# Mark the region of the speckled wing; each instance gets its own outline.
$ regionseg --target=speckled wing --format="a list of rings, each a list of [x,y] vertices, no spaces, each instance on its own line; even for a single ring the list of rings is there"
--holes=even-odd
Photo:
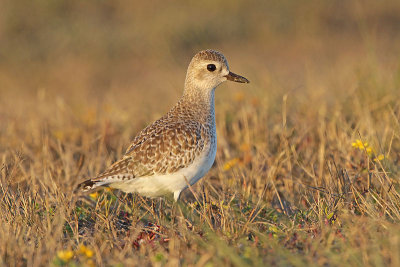
[[[191,164],[194,160],[203,150],[208,134],[207,130],[202,124],[192,121],[171,121],[166,118],[155,122],[141,131],[133,141],[127,150],[123,158],[112,165],[105,171],[97,177],[82,183],[82,187],[87,190],[103,185],[146,176],[169,174],[174,172]]]
[[[191,121],[183,121],[179,122],[173,122],[163,123],[157,122],[143,130],[133,142],[126,152],[124,158],[130,158],[133,165],[131,169],[135,173],[137,177],[145,176],[153,174],[169,174],[187,166],[194,161],[195,157],[203,151],[205,140],[206,130],[202,124]],[[137,171],[141,171],[144,169],[151,173],[137,173]]]

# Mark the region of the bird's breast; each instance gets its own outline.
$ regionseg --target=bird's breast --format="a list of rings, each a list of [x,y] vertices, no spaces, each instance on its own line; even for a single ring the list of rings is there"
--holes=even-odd
[[[215,160],[217,148],[217,141],[216,136],[217,135],[213,134],[208,143],[204,148],[202,152],[198,155],[191,165],[183,169],[183,174],[189,181],[191,185],[195,183],[207,173],[212,166]]]

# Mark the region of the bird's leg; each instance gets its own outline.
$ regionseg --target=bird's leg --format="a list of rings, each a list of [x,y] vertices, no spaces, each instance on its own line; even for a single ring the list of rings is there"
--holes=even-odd
[[[155,217],[156,218],[157,217],[156,214],[157,212],[156,211],[155,202],[154,204],[154,199],[151,199],[151,210],[154,218]]]
[[[160,221],[163,213],[163,199],[161,198],[159,198],[159,201],[158,214]]]

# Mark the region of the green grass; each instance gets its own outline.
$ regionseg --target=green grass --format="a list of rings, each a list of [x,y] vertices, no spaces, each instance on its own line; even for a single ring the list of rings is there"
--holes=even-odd
[[[400,137],[400,52],[398,29],[400,6],[395,0],[384,3],[349,1],[344,4],[317,1],[299,2],[260,3],[243,1],[166,4],[134,3],[120,1],[94,4],[75,1],[20,3],[6,1],[0,23],[0,266],[130,266],[134,265],[187,266],[400,266],[400,188],[399,173]],[[170,197],[152,200],[115,191],[102,190],[96,195],[73,193],[76,185],[88,177],[94,176],[120,157],[136,133],[171,107],[180,95],[187,64],[194,53],[203,48],[216,48],[226,55],[232,71],[250,79],[250,85],[224,84],[216,90],[218,149],[214,166],[201,181],[183,193],[180,202],[174,203]]]

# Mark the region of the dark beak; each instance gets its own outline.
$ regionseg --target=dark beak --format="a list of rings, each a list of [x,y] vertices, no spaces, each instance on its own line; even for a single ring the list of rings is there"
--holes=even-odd
[[[229,72],[229,74],[225,76],[227,79],[228,80],[241,83],[250,83],[250,81],[246,79],[246,78],[236,74],[232,72]]]

